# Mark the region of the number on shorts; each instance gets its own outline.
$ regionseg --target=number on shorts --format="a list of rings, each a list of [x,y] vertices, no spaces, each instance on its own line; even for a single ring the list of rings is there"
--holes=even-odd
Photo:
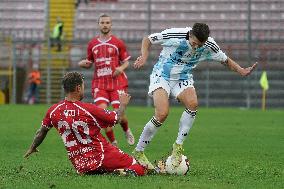
[[[184,86],[188,86],[189,84],[188,80],[183,80],[185,81],[179,82],[179,87],[182,88],[182,84]]]

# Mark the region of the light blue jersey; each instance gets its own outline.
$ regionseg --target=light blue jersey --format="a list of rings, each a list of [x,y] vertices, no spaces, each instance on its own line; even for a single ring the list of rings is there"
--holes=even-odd
[[[189,42],[186,38],[187,34],[192,28],[187,28],[173,28],[165,30],[160,33],[156,33],[152,34],[148,37],[152,44],[162,44],[163,48],[160,54],[158,62],[154,66],[152,74],[158,74],[166,80],[186,80],[192,77],[192,69],[194,69],[199,62],[206,61],[213,61],[224,62],[227,60],[227,56],[220,49],[216,43],[213,38],[209,37],[205,44],[201,47],[197,48],[194,52]]]

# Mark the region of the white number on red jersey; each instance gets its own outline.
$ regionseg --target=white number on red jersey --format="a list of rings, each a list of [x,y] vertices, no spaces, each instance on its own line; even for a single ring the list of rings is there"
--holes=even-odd
[[[74,132],[77,139],[77,140],[83,144],[87,144],[92,142],[92,141],[89,135],[89,129],[87,123],[86,123],[82,121],[73,121],[71,129],[70,127],[68,123],[69,122],[63,121],[59,121],[58,124],[58,129],[63,130],[62,136],[64,143],[66,147],[71,147],[77,145],[77,144],[76,140],[74,140],[68,141],[67,137],[72,133],[72,131]],[[84,132],[86,135],[86,139],[83,139],[83,138],[79,132],[78,130],[78,126],[79,126],[83,127],[84,131]]]

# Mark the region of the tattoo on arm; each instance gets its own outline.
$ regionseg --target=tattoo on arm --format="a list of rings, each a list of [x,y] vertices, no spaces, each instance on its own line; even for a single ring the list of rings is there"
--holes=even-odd
[[[36,132],[36,134],[32,144],[32,148],[37,148],[42,142],[45,138],[47,134],[48,130],[49,129],[41,128]]]

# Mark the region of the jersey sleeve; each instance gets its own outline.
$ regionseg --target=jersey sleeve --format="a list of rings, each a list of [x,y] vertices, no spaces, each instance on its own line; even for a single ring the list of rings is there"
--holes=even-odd
[[[51,112],[51,108],[49,108],[44,118],[43,118],[41,126],[47,128],[47,129],[51,129],[53,127],[51,118],[50,114]]]
[[[179,39],[182,38],[186,38],[188,31],[190,31],[191,28],[170,28],[165,30],[160,33],[154,33],[148,36],[148,38],[152,44],[160,44],[164,43],[169,39],[175,38]]]
[[[219,47],[212,37],[209,37],[207,41],[205,42],[204,46],[208,48],[210,52],[210,56],[207,56],[210,61],[224,62],[226,61],[228,57],[227,56]]]
[[[92,45],[91,40],[88,44],[87,49],[87,60],[88,60],[92,62],[94,62],[94,59],[92,49]]]
[[[129,60],[131,56],[129,54],[126,47],[125,43],[123,41],[119,40],[120,41],[119,44],[119,60],[122,62]]]
[[[100,126],[104,128],[105,128],[111,125],[111,126],[115,125],[118,121],[118,117],[116,112],[100,108],[95,105],[91,104],[90,104],[88,108],[90,113],[95,117],[96,117],[96,119],[100,120]]]

